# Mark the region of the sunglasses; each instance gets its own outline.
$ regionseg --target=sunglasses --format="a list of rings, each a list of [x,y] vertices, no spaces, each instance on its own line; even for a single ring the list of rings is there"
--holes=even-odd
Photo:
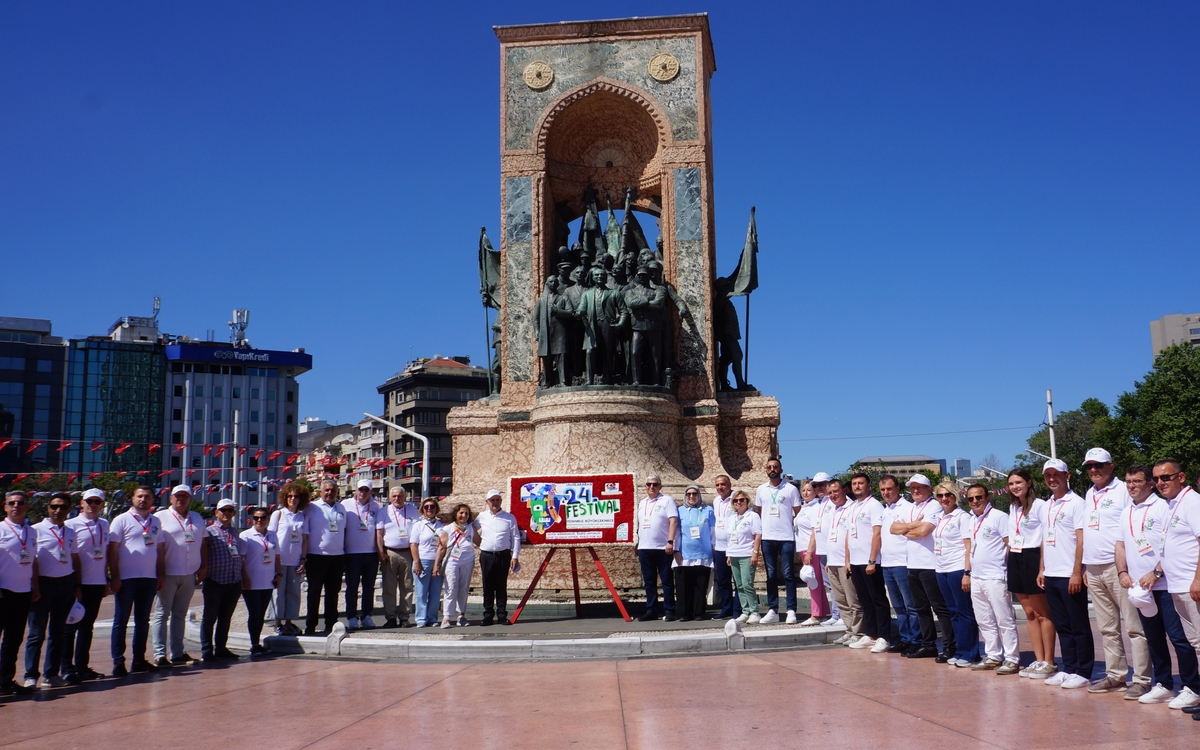
[[[48,508],[51,511],[65,511],[69,509],[69,505],[58,504],[53,505],[49,505]]]
[[[88,505],[96,506],[103,504],[104,500],[97,498],[90,498],[85,501]]]
[[[28,505],[28,502],[24,500],[17,500],[15,501],[6,501],[5,505],[9,507],[19,507],[23,506]]]
[[[1171,481],[1179,472],[1172,473],[1152,476],[1155,482],[1162,482]]]
[[[218,509],[216,512],[224,514],[227,513],[234,513],[236,509],[232,508],[221,508],[223,509]]]
[[[948,493],[937,493],[936,496],[939,499],[950,498],[954,498],[955,495]]]
[[[422,510],[436,510],[437,508],[436,506],[430,505],[426,505],[422,507]]]
[[[647,482],[645,486],[650,487],[657,487],[661,486],[661,483],[653,482]]]
[[[257,516],[252,518],[255,523],[263,522],[268,522],[269,518],[265,516]]]
[[[967,499],[969,502],[976,501],[985,501],[987,496],[976,496],[968,496]],[[949,497],[948,495],[945,497]]]
[[[736,503],[748,503],[749,501],[748,499],[742,498],[737,498],[739,499],[735,499],[731,502]]]
[[[700,494],[697,492],[693,491],[689,491],[685,493],[685,495],[692,496],[697,496]]]

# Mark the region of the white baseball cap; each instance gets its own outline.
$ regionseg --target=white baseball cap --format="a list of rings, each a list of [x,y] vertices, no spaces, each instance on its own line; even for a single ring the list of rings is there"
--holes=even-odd
[[[105,499],[105,493],[102,489],[96,488],[91,488],[83,492],[82,499],[87,500],[93,498]]]
[[[1066,463],[1059,459],[1048,459],[1043,466],[1043,473],[1049,470],[1055,470],[1064,473],[1069,473],[1069,469]]]
[[[1133,587],[1128,590],[1127,594],[1129,602],[1136,606],[1143,616],[1150,618],[1155,617],[1158,613],[1158,608],[1154,598],[1152,592],[1145,589],[1139,584],[1135,583]]]
[[[817,472],[814,476],[811,481],[814,483],[825,483],[830,482],[832,478],[828,473],[824,472]]]
[[[502,494],[500,490],[496,489],[492,489],[487,492],[486,499],[489,499],[493,497],[498,497],[502,498]]]
[[[184,493],[190,496],[192,495],[192,489],[189,485],[181,484],[174,487],[171,491],[171,495],[175,495],[180,493]]]
[[[930,479],[923,474],[922,473],[915,474],[908,480],[907,485],[921,485],[927,487],[932,487]]]
[[[1091,463],[1103,464],[1112,463],[1112,456],[1106,449],[1096,447],[1087,451],[1083,465],[1086,466]]]
[[[216,505],[216,509],[222,509],[228,507],[236,507],[234,502],[230,499],[226,498],[222,498]]]
[[[371,489],[372,485],[371,480],[363,479],[358,481],[356,485],[357,489]]]
[[[79,623],[84,617],[86,613],[86,609],[80,601],[76,601],[72,607],[66,619],[66,625],[74,625]]]

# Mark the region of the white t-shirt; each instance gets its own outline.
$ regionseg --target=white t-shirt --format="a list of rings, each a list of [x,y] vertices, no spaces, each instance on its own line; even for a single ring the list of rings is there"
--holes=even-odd
[[[171,507],[154,514],[161,523],[163,531],[161,541],[165,549],[165,574],[171,576],[183,576],[195,574],[199,569],[201,562],[201,548],[204,543],[205,524],[203,518],[197,513],[189,511],[185,517],[179,517]]]
[[[824,504],[828,509],[828,517],[823,520],[821,534],[825,537],[827,553],[826,562],[827,566],[841,567],[847,565],[846,554],[846,541],[849,531],[852,503],[847,501],[839,508],[831,501]]]
[[[1128,572],[1135,583],[1156,568],[1161,558],[1163,534],[1171,510],[1166,501],[1154,492],[1140,504],[1130,504],[1123,510],[1120,525]],[[1157,580],[1152,588],[1156,590],[1167,590],[1167,580],[1165,576]]]
[[[793,539],[793,523],[795,509],[802,505],[802,499],[794,485],[782,480],[777,487],[772,487],[769,482],[763,484],[756,490],[755,501],[761,520],[763,529],[762,540],[789,541]]]
[[[949,573],[965,569],[965,547],[964,540],[970,537],[971,530],[967,513],[960,508],[955,508],[950,514],[943,513],[937,520],[932,534],[937,573]]]
[[[75,550],[79,558],[81,570],[81,585],[104,585],[107,581],[107,551],[109,522],[101,517],[92,521],[83,516],[78,516],[67,521],[66,525],[75,531],[76,546]]]
[[[461,531],[454,522],[445,526],[441,530],[441,534],[446,537],[447,552],[442,564],[444,568],[457,560],[458,565],[469,565],[473,563],[474,557],[474,534],[479,528],[478,519],[467,524]]]
[[[715,521],[714,536],[714,550],[723,552],[727,551],[728,537],[728,533],[725,527],[725,521],[727,516],[734,513],[731,503],[731,496],[723,499],[719,495],[714,498],[713,507]]]
[[[1043,561],[1044,575],[1048,577],[1069,577],[1073,574],[1077,540],[1075,532],[1084,528],[1086,517],[1084,500],[1071,490],[1061,499],[1050,498],[1040,509],[1043,529]]]
[[[1008,531],[1010,550],[1040,548],[1042,544],[1044,511],[1045,500],[1036,497],[1031,504],[1029,513],[1025,514],[1021,505],[1015,502],[1011,505],[1009,514],[1010,524]]]
[[[32,527],[37,535],[37,564],[39,576],[59,578],[73,574],[74,568],[71,556],[76,545],[74,529],[64,526],[60,528],[51,523],[49,519],[45,519]]]
[[[281,565],[287,567],[295,567],[299,565],[299,560],[303,545],[303,538],[308,532],[308,522],[304,511],[294,513],[284,506],[273,512],[268,523],[268,531],[274,533]]]
[[[515,517],[511,514],[502,510],[498,513],[494,513],[489,509],[484,509],[476,519],[476,526],[480,532],[480,551],[496,552],[507,550],[512,550],[514,556],[518,555],[520,550],[520,534]]]
[[[796,513],[793,521],[795,544],[795,553],[801,554],[807,551],[812,535],[813,529],[817,521],[821,508],[820,499],[814,499],[802,503]]]
[[[968,514],[968,520],[971,542],[971,567],[973,579],[1007,581],[1007,562],[1008,546],[1005,540],[1008,534],[1009,524],[1008,514],[993,507],[988,502],[982,515]]]
[[[6,518],[0,522],[0,589],[19,593],[30,592],[32,587],[33,562],[37,553],[37,532],[32,526],[26,525],[17,526]]]
[[[1162,565],[1168,591],[1173,594],[1183,594],[1188,592],[1196,571],[1198,550],[1200,546],[1200,495],[1186,486],[1170,505],[1162,555]]]
[[[871,495],[866,498],[855,502],[850,513],[849,541],[850,565],[866,565],[872,562],[878,564],[880,560],[878,553],[874,560],[870,559],[871,548],[875,527],[882,527],[884,506]]]
[[[137,578],[157,578],[157,557],[162,531],[161,521],[152,514],[142,518],[132,508],[113,520],[110,527],[109,542],[117,544],[117,559],[121,580]]]
[[[1121,537],[1120,522],[1123,510],[1133,502],[1129,496],[1124,482],[1113,478],[1106,487],[1098,490],[1093,486],[1087,490],[1085,501],[1086,517],[1084,531],[1084,550],[1082,562],[1086,565],[1107,565],[1113,563],[1115,543]]]
[[[415,504],[406,502],[399,510],[389,502],[381,507],[376,516],[376,530],[382,529],[384,533],[384,547],[392,549],[408,551],[410,542],[410,531],[412,524],[418,521],[421,517],[419,509]]]
[[[891,534],[890,530],[893,524],[897,522],[907,523],[912,511],[913,505],[908,499],[901,497],[895,503],[885,506],[882,518],[881,539],[882,537],[881,554],[883,567],[903,567],[907,565],[907,559],[908,539],[902,535]]]
[[[919,538],[906,538],[907,550],[907,566],[909,570],[937,570],[937,558],[935,554],[935,545],[932,533]],[[935,526],[943,513],[942,507],[931,497],[919,504],[914,503],[912,507],[908,509],[908,515],[901,519],[907,523],[929,523]]]
[[[678,517],[678,511],[677,506],[673,498],[661,493],[655,500],[644,498],[638,503],[636,523],[638,528],[638,549],[664,549],[669,539],[669,519]]]
[[[309,538],[309,554],[315,554],[335,556],[344,554],[347,519],[345,510],[341,504],[336,502],[331,507],[322,500],[309,503],[304,512],[307,518],[307,526]]]
[[[419,520],[415,521],[410,528],[410,544],[418,544],[418,558],[431,564],[436,556],[439,534],[444,525],[442,521],[435,518],[432,522],[422,516]]]
[[[731,512],[725,519],[725,527],[728,544],[726,551],[727,556],[733,558],[749,558],[754,551],[754,537],[762,533],[761,519],[754,511],[748,510],[739,517],[736,512]]]
[[[356,498],[352,497],[341,502],[346,514],[346,528],[344,548],[346,554],[354,554],[377,553],[376,547],[377,543],[375,530],[377,513],[380,507],[374,500],[369,500],[365,505],[359,504]]]
[[[820,556],[827,555],[828,545],[828,530],[831,526],[835,508],[827,496],[823,496],[819,501],[813,525],[813,533],[816,539],[815,548],[815,553]]]
[[[251,590],[274,589],[275,562],[278,557],[278,544],[275,532],[267,531],[264,536],[254,529],[247,529],[240,534],[241,539],[243,568]]]

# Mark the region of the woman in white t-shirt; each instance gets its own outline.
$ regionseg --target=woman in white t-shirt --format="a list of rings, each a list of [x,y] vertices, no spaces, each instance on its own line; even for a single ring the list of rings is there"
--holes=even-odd
[[[434,571],[440,534],[444,525],[438,517],[440,509],[438,501],[433,498],[425,498],[420,505],[421,518],[413,523],[410,535],[410,550],[413,560],[413,578],[415,622],[416,627],[431,627],[437,623],[443,580],[440,571]]]
[[[248,610],[248,631],[251,641],[250,656],[264,655],[267,651],[259,642],[266,612],[272,596],[282,577],[277,535],[268,528],[270,518],[268,508],[249,508],[252,527],[239,534],[243,544],[242,561],[242,596]]]
[[[473,521],[473,513],[468,505],[460,503],[453,510],[451,523],[443,527],[440,532],[433,574],[443,573],[445,577],[443,593],[443,613],[442,628],[451,628],[456,619],[459,627],[467,626],[466,607],[468,590],[475,559],[474,548],[480,541],[478,523]]]
[[[1034,652],[1034,662],[1020,670],[1019,676],[1039,680],[1048,678],[1058,671],[1054,661],[1056,632],[1044,590],[1038,586],[1037,579],[1041,560],[1042,530],[1040,508],[1046,501],[1035,497],[1032,474],[1023,467],[1009,472],[1007,479],[1007,488],[1010,499],[1007,574],[1009,591],[1015,595],[1024,612],[1028,637]]]
[[[758,623],[761,618],[758,612],[758,599],[754,586],[754,572],[761,558],[762,525],[759,515],[750,509],[751,500],[747,493],[739,490],[731,498],[732,513],[725,518],[728,541],[726,555],[733,574],[735,589],[739,594],[743,614],[736,619],[741,622]]]
[[[980,660],[979,636],[970,595],[963,584],[968,552],[966,541],[970,536],[969,520],[965,511],[958,507],[959,496],[953,481],[944,481],[934,488],[935,499],[942,507],[943,513],[936,521],[933,534],[937,581],[945,603],[951,614],[951,623],[955,633],[956,652],[946,663],[956,667],[969,667]]]
[[[279,585],[274,591],[272,603],[275,635],[301,635],[301,630],[291,621],[299,618],[301,590],[301,578],[305,572],[303,564],[307,551],[308,541],[306,507],[309,502],[309,490],[299,482],[289,482],[280,491],[279,496],[284,502],[270,517],[268,530],[276,536],[281,566],[281,577]]]
[[[826,593],[821,564],[815,553],[810,555],[808,551],[813,532],[818,523],[818,518],[821,511],[821,503],[811,483],[806,481],[801,485],[800,494],[803,502],[794,519],[796,557],[801,566],[811,566],[816,580],[816,586],[809,587],[810,609],[810,617],[800,624],[805,627],[819,624],[820,620],[830,616],[830,606]]]

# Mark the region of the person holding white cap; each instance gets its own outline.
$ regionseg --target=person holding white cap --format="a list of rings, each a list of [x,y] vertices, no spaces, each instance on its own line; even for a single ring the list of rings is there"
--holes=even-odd
[[[1155,493],[1151,479],[1153,472],[1149,467],[1134,465],[1125,470],[1125,485],[1132,503],[1123,510],[1119,526],[1121,536],[1116,542],[1114,551],[1120,586],[1127,591],[1127,598],[1136,608],[1152,659],[1154,687],[1149,689],[1136,682],[1126,690],[1125,699],[1147,704],[1168,703],[1176,697],[1172,689],[1174,682],[1168,639],[1174,647],[1183,686],[1200,695],[1200,679],[1196,653],[1187,638],[1164,579],[1154,574],[1161,560],[1160,552],[1169,514],[1168,503]],[[1132,590],[1143,592],[1147,600],[1143,606],[1137,606]]]
[[[1127,634],[1131,645],[1133,668],[1133,684],[1149,689],[1152,668],[1149,649],[1136,608],[1127,601],[1126,589],[1119,584],[1117,567],[1114,561],[1114,548],[1121,535],[1120,522],[1122,513],[1131,503],[1125,484],[1114,476],[1112,457],[1104,448],[1093,448],[1087,451],[1083,465],[1093,484],[1085,494],[1086,523],[1083,533],[1083,561],[1088,591],[1105,652],[1106,674],[1090,684],[1088,691],[1092,693],[1125,690],[1128,667],[1122,630]]]
[[[1187,478],[1178,459],[1163,459],[1153,466],[1153,477],[1159,494],[1168,501],[1169,510],[1162,545],[1161,559],[1153,575],[1166,579],[1168,590],[1186,636],[1194,651],[1200,654],[1200,568],[1197,561],[1200,556],[1200,495],[1187,485]],[[1196,691],[1186,685],[1179,695],[1167,705],[1173,708],[1187,708],[1192,714],[1198,701]]]
[[[385,622],[384,627],[405,627],[412,611],[413,599],[413,559],[410,547],[410,530],[421,518],[416,504],[408,502],[407,493],[399,484],[390,487],[388,503],[382,505],[377,515],[376,528],[377,544],[382,572],[382,593]]]
[[[904,656],[912,658],[933,658],[940,663],[946,663],[955,656],[957,645],[950,612],[941,593],[936,574],[937,564],[933,535],[935,525],[943,513],[940,504],[933,501],[931,481],[925,475],[918,473],[911,477],[907,484],[912,504],[909,515],[893,522],[889,533],[905,536],[907,543],[906,549],[910,591],[916,612],[921,641],[920,649],[904,652]],[[943,652],[937,651],[937,630],[933,614],[941,625],[943,640]]]
[[[328,636],[337,620],[338,602],[344,568],[344,547],[346,531],[346,512],[337,499],[337,483],[332,480],[325,480],[321,483],[319,500],[309,504],[305,512],[308,520],[309,543],[306,557],[301,559],[308,585],[305,636],[316,635],[322,597],[324,591],[324,629],[321,634]]]
[[[242,553],[242,597],[248,612],[247,627],[251,642],[250,657],[266,654],[266,650],[261,644],[260,639],[266,613],[274,591],[281,581],[282,571],[277,534],[269,530],[270,512],[266,507],[255,507],[247,509],[253,526],[239,534]]]
[[[40,597],[33,602],[28,617],[28,633],[25,646],[25,687],[39,686],[48,687],[60,687],[69,684],[60,673],[64,640],[65,621],[73,605],[81,597],[79,563],[75,548],[75,531],[64,524],[70,509],[70,495],[65,492],[58,492],[51,496],[47,509],[47,517],[29,529],[35,535]],[[46,651],[42,670],[39,675],[38,664],[45,639]]]
[[[801,506],[802,502],[796,487],[782,479],[782,465],[779,457],[772,457],[767,461],[765,469],[769,481],[756,488],[755,503],[762,521],[762,554],[766,569],[766,594],[768,610],[760,622],[767,624],[778,622],[778,586],[782,581],[786,594],[787,623],[796,624],[796,584],[794,572],[795,543],[793,533],[794,512]]]
[[[1083,531],[1087,516],[1084,500],[1071,490],[1069,483],[1069,468],[1061,459],[1049,459],[1043,465],[1043,476],[1053,495],[1040,510],[1042,527],[1044,531],[1041,566],[1037,582],[1046,592],[1051,614],[1058,634],[1063,662],[1062,670],[1046,679],[1045,685],[1069,689],[1085,688],[1089,685],[1094,662],[1094,645],[1088,613],[1087,593],[1083,578]]]
[[[1041,565],[1042,532],[1041,509],[1046,501],[1036,498],[1032,474],[1025,468],[1016,468],[1008,473],[1006,483],[1010,509],[1008,537],[1009,547],[1007,570],[1008,590],[1016,596],[1026,617],[1026,630],[1034,652],[1034,661],[1018,672],[1020,677],[1041,680],[1056,674],[1058,670],[1054,660],[1056,634],[1044,589],[1037,583]]]
[[[716,525],[714,530],[713,549],[714,579],[713,583],[715,603],[720,605],[719,613],[712,619],[728,619],[740,617],[741,611],[740,599],[733,585],[732,570],[727,559],[728,533],[726,527],[726,519],[733,513],[732,502],[732,486],[730,478],[724,474],[718,474],[714,479],[715,496],[712,504]]]
[[[26,694],[34,692],[35,688],[15,683],[16,660],[24,638],[31,603],[38,597],[38,564],[36,550],[36,532],[25,522],[30,500],[24,490],[13,490],[5,493],[5,516],[0,524],[0,632],[0,694]]]
[[[89,663],[94,624],[103,598],[108,595],[107,577],[107,550],[109,522],[100,515],[105,502],[105,492],[98,488],[91,488],[83,492],[77,516],[67,521],[66,525],[75,532],[76,546],[74,550],[79,559],[81,576],[80,601],[84,608],[84,617],[76,623],[67,625],[64,637],[64,647],[60,672],[71,684],[102,678],[104,675],[90,668]]]
[[[818,504],[813,525],[813,535],[810,539],[809,557],[815,554],[816,562],[808,562],[820,571],[826,599],[829,604],[830,615],[824,624],[833,627],[844,626],[839,608],[833,593],[832,583],[826,571],[828,547],[828,524],[834,511],[829,501],[828,484],[832,478],[827,472],[817,472],[812,479],[813,490],[818,500]]]
[[[114,677],[125,677],[130,672],[158,671],[158,667],[146,660],[146,648],[149,632],[149,620],[156,592],[162,586],[165,575],[165,553],[162,543],[162,522],[150,512],[154,501],[154,489],[141,484],[133,493],[130,509],[112,521],[108,541],[107,559],[110,573],[109,585],[114,595],[114,614],[110,643]],[[127,669],[124,662],[128,621],[131,614],[134,618],[132,670]]]
[[[1008,514],[995,508],[988,499],[988,490],[984,485],[976,483],[967,487],[966,496],[971,511],[969,516],[968,562],[963,587],[969,589],[976,622],[984,642],[985,658],[972,668],[979,671],[994,670],[999,676],[1019,673],[1019,641],[1014,618],[1011,594],[1007,585],[1007,570],[1009,519]]]
[[[151,627],[155,664],[161,668],[194,664],[195,660],[184,651],[184,635],[187,612],[196,587],[206,576],[207,546],[204,542],[205,522],[199,514],[190,510],[192,494],[189,485],[181,484],[172,489],[168,508],[155,514],[163,527],[162,546],[165,551],[165,573],[162,587],[158,590],[151,622]],[[168,627],[170,652],[168,655]]]
[[[850,565],[852,581],[863,611],[863,637],[847,646],[857,649],[870,649],[872,653],[883,653],[890,647],[891,613],[881,564],[882,528],[884,507],[872,494],[869,475],[859,472],[851,477],[851,489],[855,500],[848,514],[847,555]]]
[[[245,548],[232,524],[237,508],[232,500],[225,498],[218,501],[216,508],[216,522],[207,528],[205,542],[207,547],[206,576],[202,583],[203,604],[200,639],[203,663],[210,664],[222,659],[240,658],[226,647],[231,620],[242,590],[243,557]]]
[[[502,509],[503,498],[499,489],[488,490],[485,502],[487,507],[481,512],[476,520],[479,529],[480,543],[480,570],[483,595],[483,613],[482,626],[491,626],[496,619],[503,625],[510,625],[507,613],[507,584],[509,571],[519,570],[520,534],[515,517]]]
[[[845,488],[839,479],[831,479],[827,486],[830,500],[822,517],[822,528],[819,533],[826,537],[827,544],[826,573],[832,584],[832,590],[847,631],[832,643],[838,645],[846,645],[863,639],[863,618],[857,595],[854,589],[847,557],[847,541],[849,530],[849,507]],[[810,541],[810,549],[816,545]]]
[[[370,480],[362,479],[357,482],[355,495],[342,503],[346,515],[345,548],[346,611],[349,629],[363,628],[370,629],[376,627],[371,617],[374,601],[374,587],[379,565],[379,552],[377,546],[376,517],[381,506],[372,499],[372,484]],[[362,587],[361,611],[359,605],[359,591],[360,581]]]

